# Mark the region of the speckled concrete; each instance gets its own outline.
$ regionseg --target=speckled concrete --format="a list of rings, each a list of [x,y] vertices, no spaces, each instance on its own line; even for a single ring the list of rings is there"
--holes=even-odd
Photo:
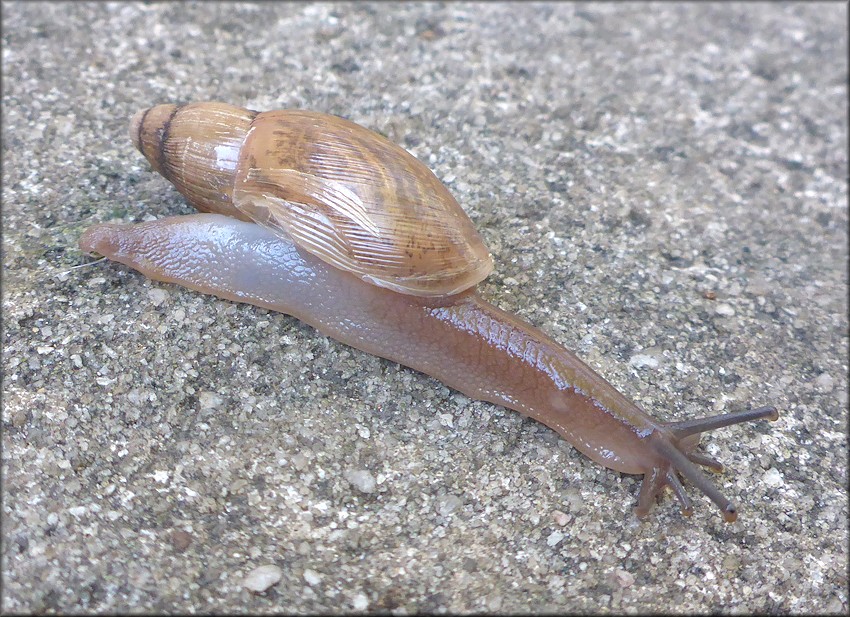
[[[7,612],[517,612],[847,612],[847,595],[847,77],[847,4],[703,4],[399,5],[3,3],[3,610]],[[485,297],[548,331],[659,418],[678,419],[768,403],[780,407],[781,421],[718,430],[706,448],[729,466],[716,482],[742,509],[739,521],[728,526],[701,496],[690,520],[682,517],[669,494],[644,524],[631,515],[640,479],[606,470],[577,453],[547,428],[504,409],[468,399],[428,377],[343,346],[288,317],[153,282],[126,268],[82,255],[75,242],[86,225],[113,219],[132,221],[189,212],[181,198],[133,149],[125,129],[132,112],[156,102],[219,99],[256,108],[302,107],[340,114],[386,134],[426,162],[462,202],[493,252],[498,270],[481,286]]]

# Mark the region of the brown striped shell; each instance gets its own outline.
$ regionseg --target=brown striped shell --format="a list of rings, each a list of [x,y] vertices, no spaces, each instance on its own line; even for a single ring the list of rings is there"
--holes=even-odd
[[[414,296],[442,296],[462,292],[484,279],[494,269],[491,256],[470,220],[448,190],[422,162],[385,138],[357,124],[335,116],[310,111],[284,110],[259,113],[220,103],[195,103],[181,106],[161,105],[136,114],[131,124],[131,134],[136,145],[157,171],[164,175],[198,210],[221,213],[256,222],[291,238],[296,244],[336,267],[349,272],[370,283]]]

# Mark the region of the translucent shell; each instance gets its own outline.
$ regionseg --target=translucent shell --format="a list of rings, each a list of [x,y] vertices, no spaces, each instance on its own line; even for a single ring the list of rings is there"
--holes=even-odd
[[[215,101],[181,105],[163,104],[137,113],[129,129],[135,144],[153,166],[181,192],[194,207],[203,212],[217,212],[245,220],[251,220],[288,237],[319,258],[370,283],[414,296],[442,296],[458,293],[479,283],[494,269],[489,252],[464,211],[434,174],[407,151],[368,129],[336,116],[306,111],[288,110],[259,113]]]
[[[232,196],[234,207],[256,222],[290,237],[300,246],[330,264],[376,285],[415,296],[442,296],[460,292],[482,281],[494,268],[490,255],[474,226],[452,195],[428,168],[402,148],[370,130],[338,117],[309,111],[284,110],[261,113],[253,120],[241,149]]]

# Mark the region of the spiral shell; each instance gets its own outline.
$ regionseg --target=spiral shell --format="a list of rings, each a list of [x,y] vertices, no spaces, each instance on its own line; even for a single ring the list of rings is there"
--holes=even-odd
[[[452,195],[426,166],[402,148],[374,132],[340,117],[310,111],[284,110],[259,113],[220,103],[194,103],[181,106],[159,105],[137,114],[130,125],[134,143],[158,172],[175,185],[193,206],[204,212],[217,212],[256,222],[290,238],[300,247],[330,264],[375,285],[414,296],[442,296],[462,292],[484,279],[494,269],[490,255],[474,226]]]

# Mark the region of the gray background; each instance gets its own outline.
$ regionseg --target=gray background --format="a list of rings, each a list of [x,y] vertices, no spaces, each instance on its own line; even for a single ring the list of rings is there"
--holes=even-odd
[[[847,4],[203,4],[3,3],[3,609],[7,611],[428,611],[847,611],[847,123]],[[211,99],[262,109],[298,107],[340,114],[383,133],[425,161],[461,201],[493,252],[497,271],[480,286],[483,296],[546,330],[660,419],[677,419],[771,403],[781,408],[781,421],[730,428],[711,435],[706,449],[729,466],[716,482],[741,506],[740,520],[730,526],[691,488],[697,511],[683,519],[669,492],[644,524],[632,516],[640,478],[609,471],[580,455],[547,428],[501,408],[468,399],[423,375],[340,345],[289,317],[152,282],[116,263],[92,262],[75,245],[86,225],[112,219],[132,221],[190,212],[181,198],[133,149],[126,130],[132,112],[155,103]],[[246,574],[265,563],[279,566],[283,579],[260,596],[241,587]]]

